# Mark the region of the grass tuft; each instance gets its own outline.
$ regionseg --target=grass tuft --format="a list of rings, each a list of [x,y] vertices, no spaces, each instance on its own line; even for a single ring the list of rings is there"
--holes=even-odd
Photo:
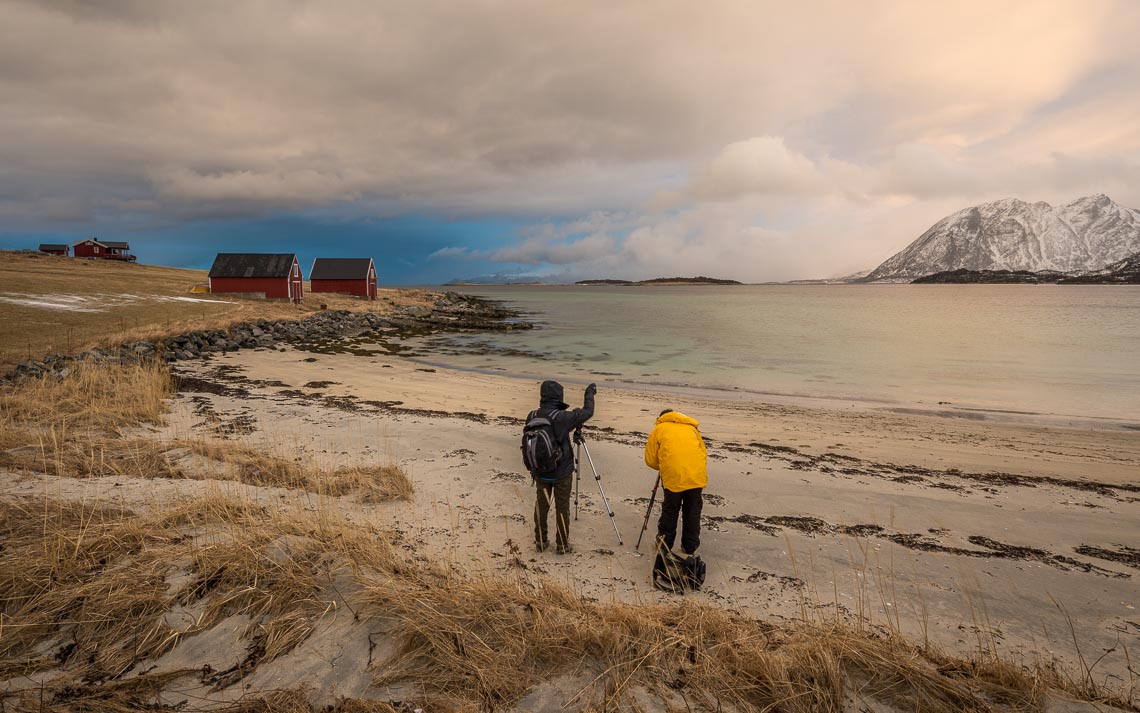
[[[192,441],[175,444],[224,467],[227,475],[221,475],[249,485],[279,487],[304,490],[322,495],[337,496],[359,493],[363,502],[373,503],[391,500],[410,500],[414,492],[412,481],[402,467],[393,463],[378,465],[353,465],[328,468],[309,462],[302,462],[227,441]]]
[[[0,649],[0,678],[60,667],[77,673],[83,681],[116,680],[142,662],[163,655],[183,639],[232,616],[249,617],[250,666],[286,654],[311,634],[315,622],[338,604],[327,592],[340,589],[334,582],[344,569],[392,569],[392,546],[363,528],[348,529],[331,519],[300,518],[293,512],[274,513],[229,498],[212,496],[142,514],[123,509],[37,498],[0,502]],[[190,608],[199,611],[191,625],[179,628],[166,623],[167,611]]]
[[[6,429],[30,430],[45,435],[51,432],[77,437],[97,434],[105,436],[129,427],[161,422],[167,409],[166,402],[173,392],[169,369],[161,363],[147,363],[123,365],[80,362],[73,366],[70,374],[62,379],[49,375],[0,389],[0,424]]]
[[[169,370],[162,364],[80,364],[64,379],[48,376],[0,390],[0,467],[24,473],[44,473],[58,477],[211,478],[233,480],[249,485],[281,487],[337,497],[355,493],[367,503],[411,499],[414,487],[405,470],[395,463],[328,467],[287,458],[233,442],[197,440],[164,441],[126,434],[139,426],[162,422],[173,390]],[[189,453],[206,460],[188,463],[184,460]]]

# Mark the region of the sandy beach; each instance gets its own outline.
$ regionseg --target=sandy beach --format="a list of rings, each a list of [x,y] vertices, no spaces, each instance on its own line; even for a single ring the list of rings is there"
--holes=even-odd
[[[287,348],[244,350],[178,366],[185,379],[168,426],[153,435],[173,439],[222,434],[288,457],[303,457],[327,464],[398,462],[409,472],[417,492],[412,501],[364,505],[354,495],[339,498],[226,483],[258,502],[304,501],[397,531],[405,547],[475,574],[519,570],[555,577],[593,601],[670,601],[649,584],[656,510],[640,552],[634,549],[655,475],[642,463],[642,445],[658,411],[666,405],[698,418],[711,447],[701,552],[709,564],[705,590],[688,595],[718,606],[765,618],[870,618],[877,626],[962,653],[989,647],[1020,661],[1049,656],[1075,667],[1100,658],[1093,675],[1108,682],[1128,674],[1120,643],[1140,638],[1140,552],[1129,547],[1140,540],[1140,435],[1126,431],[1071,430],[868,411],[831,411],[622,390],[599,384],[597,411],[585,434],[625,543],[619,546],[588,466],[581,480],[581,510],[570,531],[576,551],[568,556],[534,552],[532,529],[533,488],[521,465],[517,443],[522,417],[535,405],[537,385],[533,380],[447,369],[397,357],[320,354]],[[198,495],[216,481],[111,479],[46,481],[28,478],[4,484],[9,494],[43,492],[69,497],[112,497],[130,507]],[[567,382],[567,401],[576,406],[584,384]]]

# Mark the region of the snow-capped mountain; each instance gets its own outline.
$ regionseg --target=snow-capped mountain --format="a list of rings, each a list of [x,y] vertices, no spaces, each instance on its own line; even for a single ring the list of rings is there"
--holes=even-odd
[[[971,270],[1014,270],[1080,272],[1099,270],[1140,250],[1140,211],[1120,206],[1103,194],[1096,194],[1056,207],[1044,202],[1030,203],[1016,199],[1004,199],[961,210],[939,221],[907,247],[884,262],[862,281],[906,281],[929,274],[963,268]]]

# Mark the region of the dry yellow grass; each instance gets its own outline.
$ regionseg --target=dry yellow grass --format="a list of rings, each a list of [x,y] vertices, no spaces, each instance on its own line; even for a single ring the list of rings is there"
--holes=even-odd
[[[366,503],[411,499],[415,489],[404,468],[396,464],[325,467],[309,461],[295,461],[258,449],[223,441],[191,440],[160,441],[150,438],[118,438],[91,440],[75,437],[66,431],[54,431],[38,437],[16,431],[6,448],[0,448],[0,467],[23,473],[44,473],[52,476],[79,478],[118,476],[137,478],[202,479],[230,480],[253,486],[293,489],[334,497],[356,494]],[[187,462],[188,454],[200,456],[198,460]]]
[[[0,390],[0,423],[17,428],[34,428],[46,433],[51,430],[80,432],[97,431],[110,435],[126,427],[159,422],[167,409],[166,400],[173,394],[169,369],[162,364],[150,363],[125,365],[85,363],[74,364],[70,374],[64,379],[49,377],[29,380],[18,386]]]
[[[0,281],[2,293],[19,298],[58,295],[97,299],[126,294],[142,299],[91,313],[0,302],[5,318],[0,323],[0,374],[22,361],[39,359],[50,353],[72,353],[95,347],[105,347],[140,339],[156,339],[201,329],[223,329],[240,322],[262,319],[299,319],[319,311],[322,303],[333,309],[388,311],[394,305],[428,303],[430,294],[419,290],[382,290],[378,301],[371,302],[335,294],[308,295],[302,304],[238,298],[227,295],[190,295],[190,288],[207,280],[205,271],[97,260],[68,259],[36,254],[0,251]],[[174,296],[216,300],[220,302],[192,302],[169,300]]]
[[[326,527],[321,521],[278,515],[219,495],[147,513],[38,498],[0,503],[0,530],[5,544],[0,575],[0,671],[0,677],[60,666],[77,671],[87,680],[117,679],[138,662],[168,652],[183,637],[206,629],[227,616],[246,615],[256,623],[246,633],[265,662],[286,653],[310,634],[313,622],[335,604],[321,596],[322,588],[348,561],[383,569],[391,557],[391,546],[365,532]],[[175,607],[202,603],[206,604],[194,624],[182,630],[166,624],[164,615]],[[170,587],[167,581],[178,575],[190,575],[181,587]],[[39,652],[54,640],[48,655]]]
[[[376,685],[417,681],[442,709],[494,709],[510,704],[533,686],[557,676],[585,672],[592,683],[582,689],[580,701],[604,710],[622,710],[634,689],[649,689],[666,699],[679,697],[695,710],[843,711],[843,690],[856,690],[905,710],[950,712],[989,709],[992,701],[1020,710],[1035,710],[1046,690],[1069,685],[1046,666],[1028,669],[981,660],[965,661],[921,650],[909,642],[838,624],[773,626],[706,605],[653,606],[583,602],[571,592],[550,582],[460,581],[453,579],[435,586],[402,586],[387,579],[367,588],[364,601],[399,618],[403,641],[401,658],[387,664]]]
[[[29,380],[19,385],[0,388],[0,467],[22,470],[35,470],[61,475],[78,473],[107,474],[132,468],[139,471],[156,465],[152,448],[133,440],[120,439],[123,429],[162,421],[172,389],[169,371],[159,364],[134,364],[130,365],[77,363],[66,379],[50,377]]]
[[[1066,681],[1046,666],[1025,668],[994,661],[957,659],[919,648],[902,639],[834,624],[771,624],[685,600],[673,605],[597,604],[543,578],[472,579],[400,551],[383,532],[346,521],[329,512],[272,511],[217,496],[141,513],[36,498],[0,506],[0,670],[7,675],[56,669],[61,674],[45,689],[49,704],[112,713],[152,704],[156,692],[189,672],[136,677],[137,666],[232,615],[251,618],[243,635],[250,654],[232,671],[193,674],[219,686],[235,683],[258,666],[303,645],[325,614],[342,605],[400,643],[397,655],[378,666],[377,685],[414,681],[417,704],[429,710],[488,710],[508,707],[538,682],[585,675],[572,709],[625,710],[647,692],[693,710],[784,711],[842,711],[845,691],[853,690],[908,711],[1037,710],[1047,689],[1060,688],[1086,696],[1098,694]],[[310,710],[303,690],[256,692],[235,710]],[[169,625],[164,614],[178,606],[199,612],[193,623],[181,628]],[[365,701],[341,701],[342,710],[388,710]]]
[[[366,466],[354,465],[335,467],[323,467],[310,462],[301,462],[227,441],[178,441],[171,445],[188,448],[191,452],[223,465],[233,478],[245,484],[300,489],[323,495],[337,496],[359,493],[363,502],[373,503],[394,499],[409,500],[413,494],[413,485],[403,468],[393,463]]]
[[[133,427],[162,422],[172,389],[169,371],[163,364],[105,364],[79,363],[67,378],[44,377],[0,390],[0,467],[22,472],[38,472],[60,477],[214,478],[234,480],[251,485],[301,489],[322,495],[339,496],[357,492],[365,503],[412,498],[413,486],[405,471],[395,464],[324,467],[311,462],[300,462],[259,449],[227,441],[192,440],[160,441],[153,438],[123,435]],[[205,460],[192,466],[182,463],[189,453]]]

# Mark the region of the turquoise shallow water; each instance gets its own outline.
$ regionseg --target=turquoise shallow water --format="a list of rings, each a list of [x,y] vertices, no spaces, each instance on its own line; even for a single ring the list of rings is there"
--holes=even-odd
[[[463,287],[462,291],[498,299],[529,314],[542,328],[530,331],[448,337],[449,352],[433,360],[457,366],[544,377],[551,375],[656,386],[725,390],[740,398],[786,398],[953,412],[1086,419],[1140,423],[1140,287],[998,285],[869,285],[865,286],[732,286],[612,287],[559,286]]]

